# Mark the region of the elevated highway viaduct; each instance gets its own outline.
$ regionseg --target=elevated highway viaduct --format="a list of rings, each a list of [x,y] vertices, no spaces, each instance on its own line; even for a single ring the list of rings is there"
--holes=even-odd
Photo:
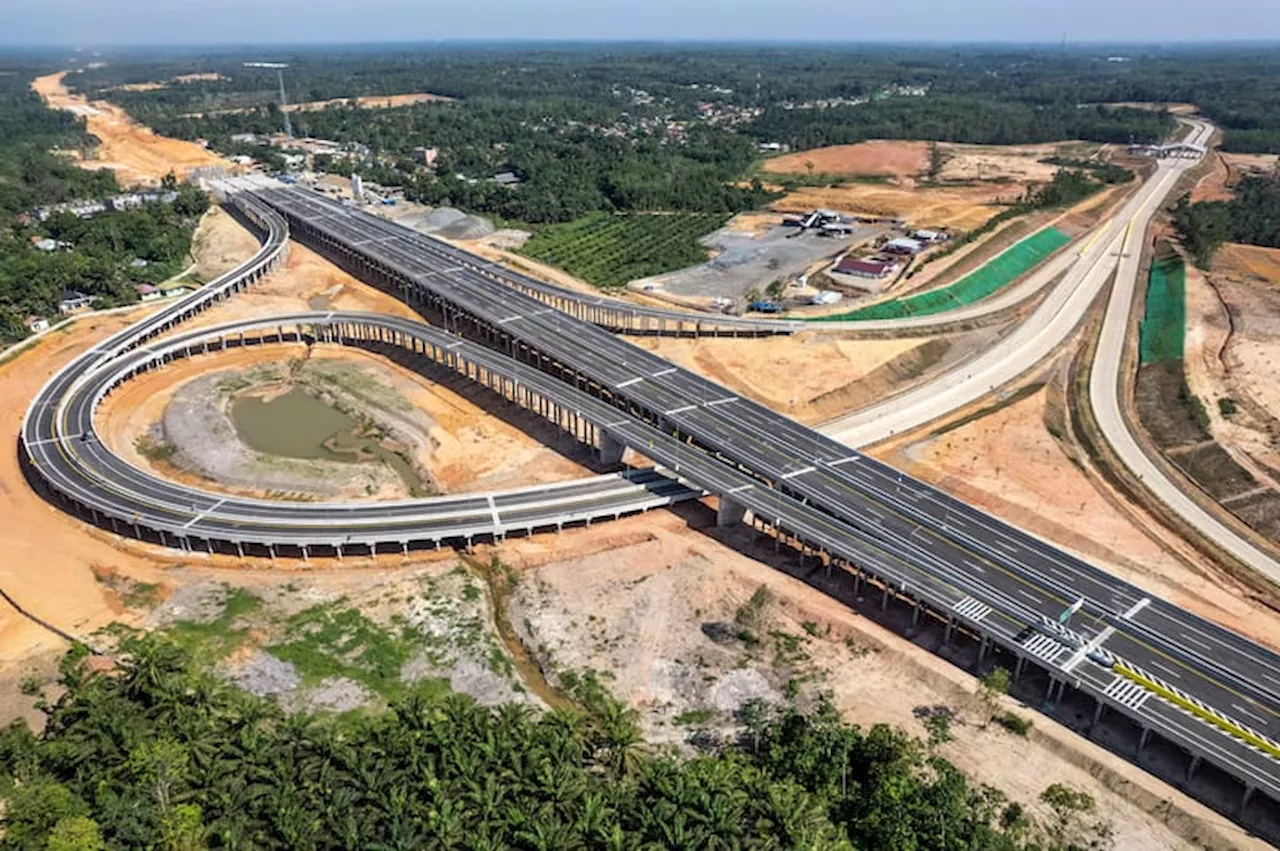
[[[1048,674],[1047,701],[1056,702],[1068,689],[1095,701],[1095,722],[1106,712],[1134,719],[1143,745],[1153,732],[1192,753],[1191,774],[1206,760],[1239,779],[1244,803],[1260,792],[1279,801],[1275,739],[1280,719],[1280,667],[1273,652],[1146,593],[1059,549],[731,392],[494,280],[477,257],[460,263],[461,250],[297,188],[257,188],[252,194],[287,218],[294,235],[366,280],[389,289],[438,318],[445,328],[539,370],[702,452],[706,459],[747,479],[733,487],[709,479],[705,464],[681,470],[694,485],[719,494],[726,519],[749,511],[751,520],[880,582],[886,593],[907,597],[948,624],[980,636],[983,652],[994,645],[1014,660],[1015,675],[1034,665]],[[850,536],[879,551],[874,567],[836,538]],[[794,528],[797,506],[826,518],[806,533]],[[1058,626],[1058,615],[1077,602],[1080,607],[1068,626]]]
[[[500,538],[511,532],[528,532],[615,517],[702,496],[698,492],[652,470],[632,470],[565,483],[497,492],[383,503],[315,504],[246,499],[177,484],[136,469],[105,446],[94,429],[93,414],[106,394],[134,375],[174,360],[227,347],[287,339],[315,341],[299,328],[285,335],[283,320],[248,321],[173,337],[160,337],[193,316],[252,285],[281,262],[287,245],[288,227],[281,216],[245,195],[234,200],[239,213],[261,229],[263,245],[255,257],[191,295],[132,325],[74,359],[50,378],[28,409],[17,447],[29,481],[49,498],[111,530],[179,548],[275,556],[279,552],[307,557],[314,553],[336,555],[457,543],[469,545],[475,537]],[[604,441],[612,464],[621,459],[620,445],[585,421],[561,417],[584,440]],[[459,341],[416,323],[422,347],[433,345],[437,353]],[[550,416],[564,413],[554,400],[526,391],[523,402]],[[378,316],[365,318],[359,340],[394,334]],[[453,351],[440,362],[456,369],[476,369],[474,362]],[[541,383],[557,393],[564,386],[544,376]]]

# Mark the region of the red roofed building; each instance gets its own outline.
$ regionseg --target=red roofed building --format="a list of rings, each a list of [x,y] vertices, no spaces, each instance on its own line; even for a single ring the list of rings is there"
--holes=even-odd
[[[883,278],[893,273],[898,267],[897,263],[890,261],[869,260],[850,256],[846,256],[839,262],[834,271],[838,273],[867,278]]]

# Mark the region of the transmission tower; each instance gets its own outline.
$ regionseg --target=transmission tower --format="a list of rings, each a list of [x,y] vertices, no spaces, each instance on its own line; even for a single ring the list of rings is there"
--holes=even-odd
[[[288,104],[282,71],[290,66],[284,63],[256,62],[244,62],[244,67],[273,69],[277,71],[279,90],[280,109],[283,119],[283,124],[286,141],[293,141],[293,134],[289,114],[286,108]]]

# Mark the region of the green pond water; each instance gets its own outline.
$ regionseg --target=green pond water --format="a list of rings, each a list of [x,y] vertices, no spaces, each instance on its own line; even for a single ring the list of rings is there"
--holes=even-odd
[[[388,463],[415,496],[430,493],[431,489],[404,458],[382,446],[376,438],[361,434],[361,424],[354,418],[332,407],[297,387],[268,400],[255,396],[240,396],[231,405],[231,417],[240,436],[251,448],[267,454],[302,459],[318,459],[341,462],[378,461]]]

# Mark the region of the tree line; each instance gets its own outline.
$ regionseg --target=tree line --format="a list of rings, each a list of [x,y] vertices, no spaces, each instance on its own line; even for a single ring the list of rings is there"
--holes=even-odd
[[[0,345],[26,337],[26,317],[55,317],[63,290],[77,290],[98,298],[101,307],[137,302],[136,284],[161,282],[181,270],[190,250],[193,229],[210,201],[198,188],[169,179],[166,186],[179,191],[176,204],[150,203],[136,210],[105,212],[84,220],[68,212],[56,212],[43,222],[27,214],[35,208],[73,201],[98,200],[123,192],[111,170],[84,170],[58,151],[89,152],[98,141],[86,132],[83,120],[67,112],[51,110],[29,89],[33,68],[25,67],[0,76]],[[55,250],[39,250],[33,243],[43,239],[54,240]]]
[[[1184,246],[1199,266],[1207,268],[1215,251],[1225,242],[1236,242],[1280,249],[1280,180],[1263,177],[1247,177],[1235,189],[1235,197],[1228,201],[1191,203],[1186,195],[1180,199],[1173,213],[1173,220]]]
[[[19,721],[0,734],[1,849],[203,848],[378,849],[618,849],[639,848],[876,849],[880,851],[1062,849],[1108,846],[1108,829],[1096,822],[1088,796],[1054,785],[1041,798],[1052,815],[1040,821],[990,787],[977,786],[920,742],[881,724],[868,730],[842,723],[828,702],[806,715],[792,707],[744,706],[740,738],[706,746],[701,755],[685,758],[642,742],[633,712],[613,700],[592,676],[581,677],[575,695],[581,707],[538,713],[521,704],[485,709],[467,697],[428,690],[411,693],[380,714],[331,717],[284,713],[275,703],[237,690],[196,667],[184,651],[156,635],[127,638],[111,672],[90,672],[82,648],[63,659],[57,698],[39,701],[48,720],[38,736]]]

